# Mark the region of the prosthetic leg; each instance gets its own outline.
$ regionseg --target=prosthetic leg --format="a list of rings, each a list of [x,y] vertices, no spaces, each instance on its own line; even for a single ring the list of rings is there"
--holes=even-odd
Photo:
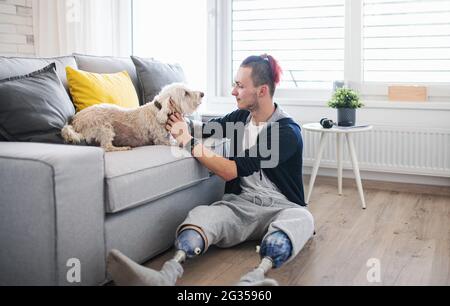
[[[178,278],[181,277],[184,271],[181,265],[187,258],[193,258],[202,254],[205,248],[205,242],[200,229],[196,229],[189,227],[184,227],[176,239],[175,246],[177,250],[174,258],[166,262],[160,271],[156,271],[137,264],[117,250],[113,250],[108,254],[107,263],[107,268],[108,272],[118,286],[171,286],[175,285]]]
[[[180,263],[184,262],[188,258],[192,258],[196,257],[200,255],[204,252],[205,246],[205,238],[200,234],[199,230],[194,229],[190,227],[185,227],[180,233],[177,238],[175,243],[175,247],[177,251],[175,255],[174,260]]]
[[[266,279],[265,276],[272,267],[276,269],[282,266],[292,255],[292,244],[288,236],[283,231],[277,231],[266,237],[263,241],[258,251],[262,259],[260,265],[254,270],[242,277],[240,281],[237,285],[240,286],[277,286],[278,284],[274,279]]]

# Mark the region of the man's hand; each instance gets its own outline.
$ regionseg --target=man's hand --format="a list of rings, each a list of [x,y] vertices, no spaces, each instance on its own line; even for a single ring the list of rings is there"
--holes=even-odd
[[[171,134],[175,139],[180,146],[185,146],[192,138],[192,137],[189,132],[188,124],[187,124],[179,113],[175,113],[175,114],[170,115],[167,123],[166,128]]]
[[[230,181],[236,179],[238,176],[238,171],[236,161],[231,161],[223,157],[218,155],[201,145],[196,145],[192,151],[192,155],[206,167],[226,181]],[[181,114],[175,113],[170,116],[166,125],[166,128],[176,140],[179,145],[185,147],[190,142],[193,137],[190,135],[188,125],[184,120]],[[173,106],[171,110],[174,110]]]

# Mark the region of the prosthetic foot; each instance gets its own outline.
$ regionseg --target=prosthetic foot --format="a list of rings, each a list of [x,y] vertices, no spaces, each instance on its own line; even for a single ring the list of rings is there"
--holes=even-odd
[[[176,284],[177,279],[181,277],[183,273],[183,269],[181,265],[187,258],[192,258],[199,255],[203,252],[205,244],[203,238],[196,230],[190,229],[186,229],[180,233],[175,243],[175,246],[177,250],[174,259],[166,262],[160,271],[153,270],[140,265],[130,259],[117,250],[113,250],[108,254],[107,263],[107,270],[117,286],[172,286]]]
[[[259,267],[243,276],[240,280],[235,286],[278,286],[277,281],[265,277],[265,273],[272,268],[272,262],[269,258],[264,258],[261,263]]]
[[[136,263],[117,250],[113,250],[108,254],[107,263],[107,270],[117,286],[174,286],[178,278],[182,276],[183,270],[181,264],[174,260],[167,261],[161,270],[157,271],[147,268]]]

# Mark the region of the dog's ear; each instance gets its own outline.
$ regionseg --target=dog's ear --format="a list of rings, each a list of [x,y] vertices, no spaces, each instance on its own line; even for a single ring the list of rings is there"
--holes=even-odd
[[[161,108],[159,112],[157,113],[156,118],[159,124],[165,125],[167,123],[169,114],[171,114],[170,103],[170,97],[165,98],[167,99],[161,100],[157,100],[160,102]]]

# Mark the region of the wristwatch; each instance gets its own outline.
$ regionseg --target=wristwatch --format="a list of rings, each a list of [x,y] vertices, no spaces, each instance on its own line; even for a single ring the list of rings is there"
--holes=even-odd
[[[201,143],[195,138],[191,138],[191,139],[184,147],[184,149],[191,153],[192,153],[192,151],[196,145],[197,145]]]

